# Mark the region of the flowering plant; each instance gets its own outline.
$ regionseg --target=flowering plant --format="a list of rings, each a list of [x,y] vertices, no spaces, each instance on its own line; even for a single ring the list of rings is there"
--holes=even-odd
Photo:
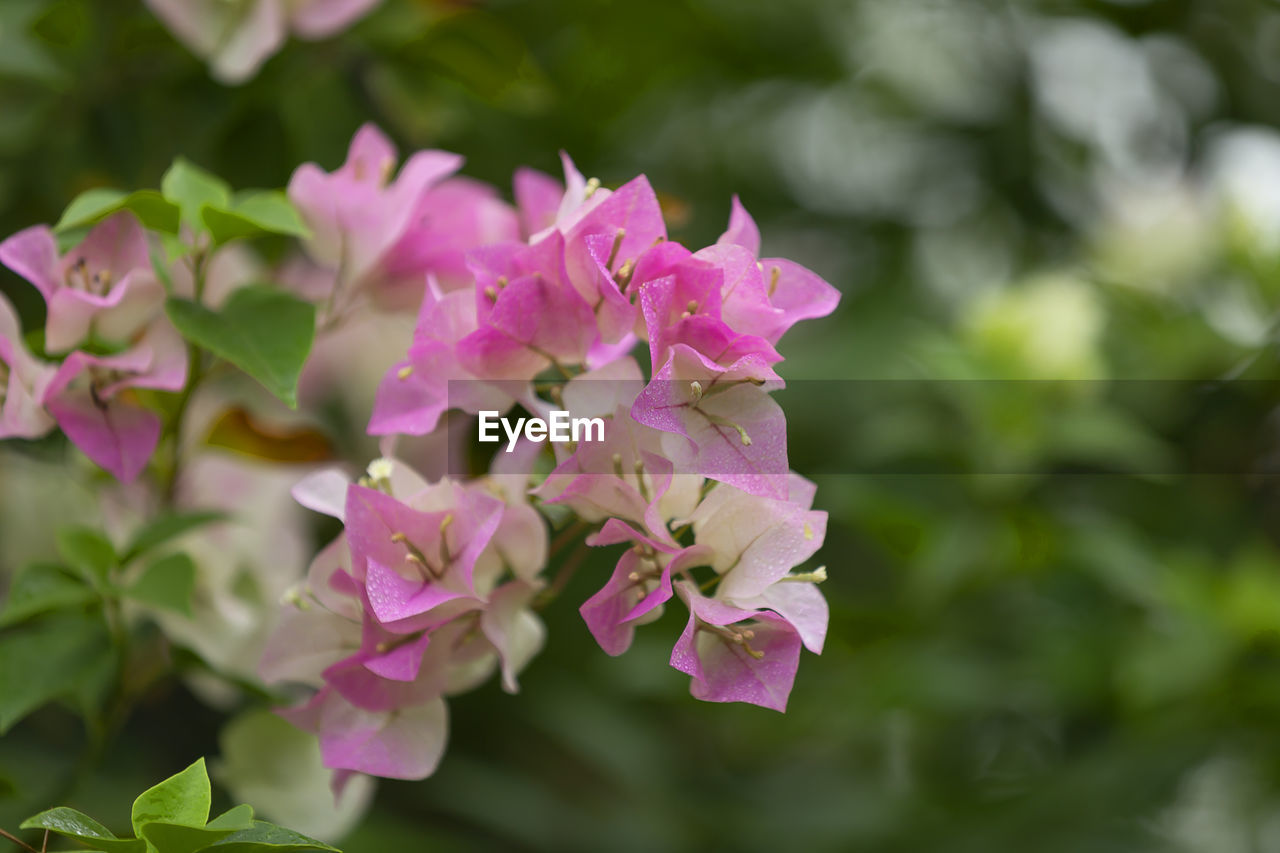
[[[56,226],[29,228],[0,243],[0,261],[36,287],[48,307],[44,329],[23,334],[14,311],[0,300],[0,437],[35,439],[57,430],[115,481],[102,483],[106,531],[72,527],[58,535],[65,565],[34,567],[18,577],[1,619],[22,629],[0,639],[0,663],[57,630],[69,661],[93,645],[108,672],[125,679],[143,651],[133,644],[134,626],[150,620],[203,663],[194,686],[212,702],[225,701],[226,682],[277,685],[281,716],[318,737],[320,754],[340,793],[356,774],[419,779],[436,769],[446,742],[447,698],[498,674],[509,693],[546,639],[538,612],[554,600],[590,548],[621,547],[614,571],[579,608],[590,633],[609,656],[626,652],[636,631],[677,600],[689,617],[669,656],[696,698],[785,710],[803,647],[820,653],[826,635],[825,568],[802,568],[823,544],[827,513],[813,509],[815,485],[787,468],[785,417],[769,393],[781,387],[779,342],[795,323],[832,312],[839,294],[815,274],[789,260],[761,257],[757,225],[735,198],[728,229],[714,245],[694,251],[669,239],[658,196],[642,175],[610,191],[563,156],[564,182],[530,169],[516,172],[512,206],[493,188],[457,174],[462,158],[441,151],[417,151],[398,168],[395,148],[379,130],[367,125],[354,136],[345,164],[331,173],[309,163],[295,170],[286,192],[235,192],[218,178],[180,159],[165,175],[159,191],[92,190],[74,201]],[[456,437],[473,430],[474,416],[517,411],[536,416],[562,411],[599,420],[599,434],[555,445],[520,437],[475,471]],[[368,387],[368,433],[380,441],[379,455],[359,473],[318,465],[322,401]],[[337,518],[343,531],[315,557],[303,580],[289,572],[305,546],[286,488],[301,506]],[[1,726],[71,689],[72,682],[46,677],[0,699]],[[358,354],[379,353],[399,320],[416,314],[410,336],[373,361],[381,377],[352,378]],[[118,720],[132,691],[106,687],[96,699]],[[297,243],[270,266],[247,246]],[[209,447],[226,446],[275,465],[229,462]],[[251,601],[237,591],[246,570],[261,594]]]

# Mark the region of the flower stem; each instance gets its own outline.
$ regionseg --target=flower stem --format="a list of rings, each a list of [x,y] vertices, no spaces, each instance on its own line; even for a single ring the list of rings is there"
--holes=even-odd
[[[589,554],[589,550],[584,542],[580,542],[576,550],[563,562],[551,584],[537,596],[533,604],[534,609],[542,610],[556,599],[568,583]]]
[[[4,837],[16,845],[32,853],[40,853],[40,851],[3,829],[0,829],[0,836]],[[47,839],[47,830],[46,832],[46,841]]]
[[[196,389],[206,376],[202,352],[194,343],[187,341],[188,367],[187,381],[181,393],[173,416],[166,428],[166,434],[171,438],[172,444],[171,464],[164,485],[163,495],[165,506],[172,506],[181,469],[181,447],[183,427],[191,399]],[[198,252],[195,256],[193,272],[194,282],[194,301],[202,305],[207,273],[204,252]]]

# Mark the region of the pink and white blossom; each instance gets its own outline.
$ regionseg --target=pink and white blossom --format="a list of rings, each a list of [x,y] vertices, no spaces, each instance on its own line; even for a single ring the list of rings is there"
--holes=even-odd
[[[92,338],[109,343],[126,343],[160,313],[166,292],[154,272],[146,233],[131,212],[118,212],[94,227],[76,247],[60,255],[52,229],[38,225],[13,235],[0,244],[0,262],[32,283],[46,300],[47,309],[45,348],[49,353],[63,353]]]

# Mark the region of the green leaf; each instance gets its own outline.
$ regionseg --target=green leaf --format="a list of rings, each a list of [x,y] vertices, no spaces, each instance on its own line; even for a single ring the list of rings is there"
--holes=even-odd
[[[218,511],[195,511],[186,513],[166,513],[153,519],[140,528],[124,551],[121,562],[126,564],[142,554],[185,533],[208,524],[228,520],[228,514]]]
[[[57,807],[40,813],[24,821],[19,828],[23,830],[36,829],[45,829],[73,839],[104,853],[143,853],[146,849],[145,841],[135,839],[120,839],[92,818],[74,809],[67,807]]]
[[[235,291],[219,313],[189,301],[171,297],[166,303],[166,312],[173,323],[187,339],[239,367],[292,407],[297,408],[296,389],[299,375],[311,347],[315,329],[315,310],[313,306],[279,289],[264,285],[252,285]]]
[[[152,563],[133,585],[124,590],[124,594],[130,599],[158,608],[172,610],[187,616],[192,615],[192,599],[195,587],[196,568],[190,557],[184,553],[176,553],[161,558]]]
[[[103,710],[111,697],[120,675],[120,650],[115,646],[106,641],[95,648],[85,657],[83,674],[69,698],[81,716],[90,721],[101,721]]]
[[[10,0],[0,5],[0,74],[7,78],[26,78],[48,84],[60,79],[65,72],[49,53],[47,44],[35,34],[35,23],[45,11],[46,4],[33,0]]]
[[[238,831],[238,828],[216,828],[187,826],[163,822],[153,822],[143,825],[139,836],[149,842],[154,848],[162,853],[190,853],[207,848],[222,839]]]
[[[238,831],[251,828],[253,824],[254,808],[247,804],[241,804],[230,809],[212,820],[207,824],[207,828],[218,829],[230,829]]]
[[[167,823],[181,826],[203,828],[208,820],[211,803],[211,790],[204,759],[200,758],[188,768],[145,791],[134,802],[131,813],[131,822],[135,832],[141,835],[142,827],[149,823]]]
[[[63,567],[51,564],[39,563],[30,565],[19,571],[13,581],[3,609],[0,613],[0,627],[8,626],[49,611],[79,606],[94,601],[97,597],[96,592],[81,580],[69,574]]]
[[[55,544],[60,555],[71,567],[78,571],[92,583],[103,582],[119,563],[113,546],[103,533],[93,529],[84,527],[66,527],[58,530],[55,535]]]
[[[206,206],[202,211],[203,219],[217,246],[234,239],[256,237],[265,234],[279,234],[298,237],[307,237],[310,233],[302,221],[296,210],[283,193],[276,191],[252,193],[238,196],[229,207],[218,207]]]
[[[155,190],[142,190],[127,194],[117,190],[99,188],[86,191],[73,200],[54,227],[54,231],[61,232],[92,225],[121,210],[130,210],[144,226],[154,230],[177,234],[180,223],[180,208]]]
[[[163,197],[180,208],[182,221],[197,229],[203,229],[204,225],[201,216],[202,209],[206,206],[213,208],[225,208],[230,204],[231,192],[229,184],[179,156],[162,177],[161,186]]]
[[[208,848],[213,853],[293,853],[293,851],[325,851],[325,853],[341,853],[337,849],[306,836],[264,821],[254,821],[252,828],[238,832],[225,838]]]
[[[30,712],[52,700],[74,695],[83,683],[94,679],[105,653],[110,654],[110,637],[100,613],[82,614],[62,613],[30,624],[0,636],[0,735]]]
[[[83,225],[102,218],[119,209],[120,204],[127,194],[118,190],[106,188],[94,188],[81,193],[66,207],[61,217],[55,226],[55,230],[62,230]]]

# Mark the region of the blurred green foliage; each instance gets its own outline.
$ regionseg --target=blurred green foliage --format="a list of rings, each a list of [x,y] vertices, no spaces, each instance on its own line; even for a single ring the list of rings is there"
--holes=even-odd
[[[336,166],[355,127],[372,119],[408,147],[441,147],[467,155],[466,173],[505,186],[518,164],[554,171],[559,148],[608,184],[645,170],[689,243],[714,240],[736,191],[761,223],[767,253],[793,257],[827,276],[845,295],[838,313],[783,342],[788,378],[908,378],[897,397],[840,400],[850,423],[831,424],[821,397],[797,394],[788,408],[794,469],[862,472],[819,475],[818,505],[832,514],[824,550],[833,622],[825,654],[805,657],[787,714],[697,703],[666,661],[679,628],[675,613],[643,631],[626,657],[609,660],[593,645],[573,606],[597,588],[612,555],[597,554],[547,614],[550,641],[513,698],[490,686],[452,701],[451,747],[438,774],[423,783],[380,783],[376,806],[344,850],[826,850],[1247,851],[1280,849],[1280,514],[1267,435],[1252,406],[1208,433],[1185,411],[1183,390],[1155,384],[1139,423],[1108,405],[1086,381],[1064,403],[1010,384],[965,385],[971,379],[1275,379],[1275,315],[1280,295],[1280,179],[1222,141],[1245,127],[1268,139],[1280,117],[1280,7],[1263,0],[798,0],[781,4],[735,0],[389,0],[347,35],[319,44],[292,43],[246,86],[223,88],[134,0],[7,0],[0,4],[0,233],[55,219],[74,194],[94,186],[151,187],[179,154],[243,187],[281,187],[302,160]],[[119,808],[117,790],[143,787],[201,754],[214,754],[224,716],[170,683],[149,697],[115,749],[111,772],[85,781],[75,802],[101,816]],[[0,823],[13,826],[28,802],[44,803],[75,758],[78,724],[56,710],[31,718],[0,744]],[[1196,474],[1195,455],[1227,451],[1235,474]],[[35,292],[5,273],[0,285],[34,319]],[[902,459],[923,460],[937,475],[894,473]]]

